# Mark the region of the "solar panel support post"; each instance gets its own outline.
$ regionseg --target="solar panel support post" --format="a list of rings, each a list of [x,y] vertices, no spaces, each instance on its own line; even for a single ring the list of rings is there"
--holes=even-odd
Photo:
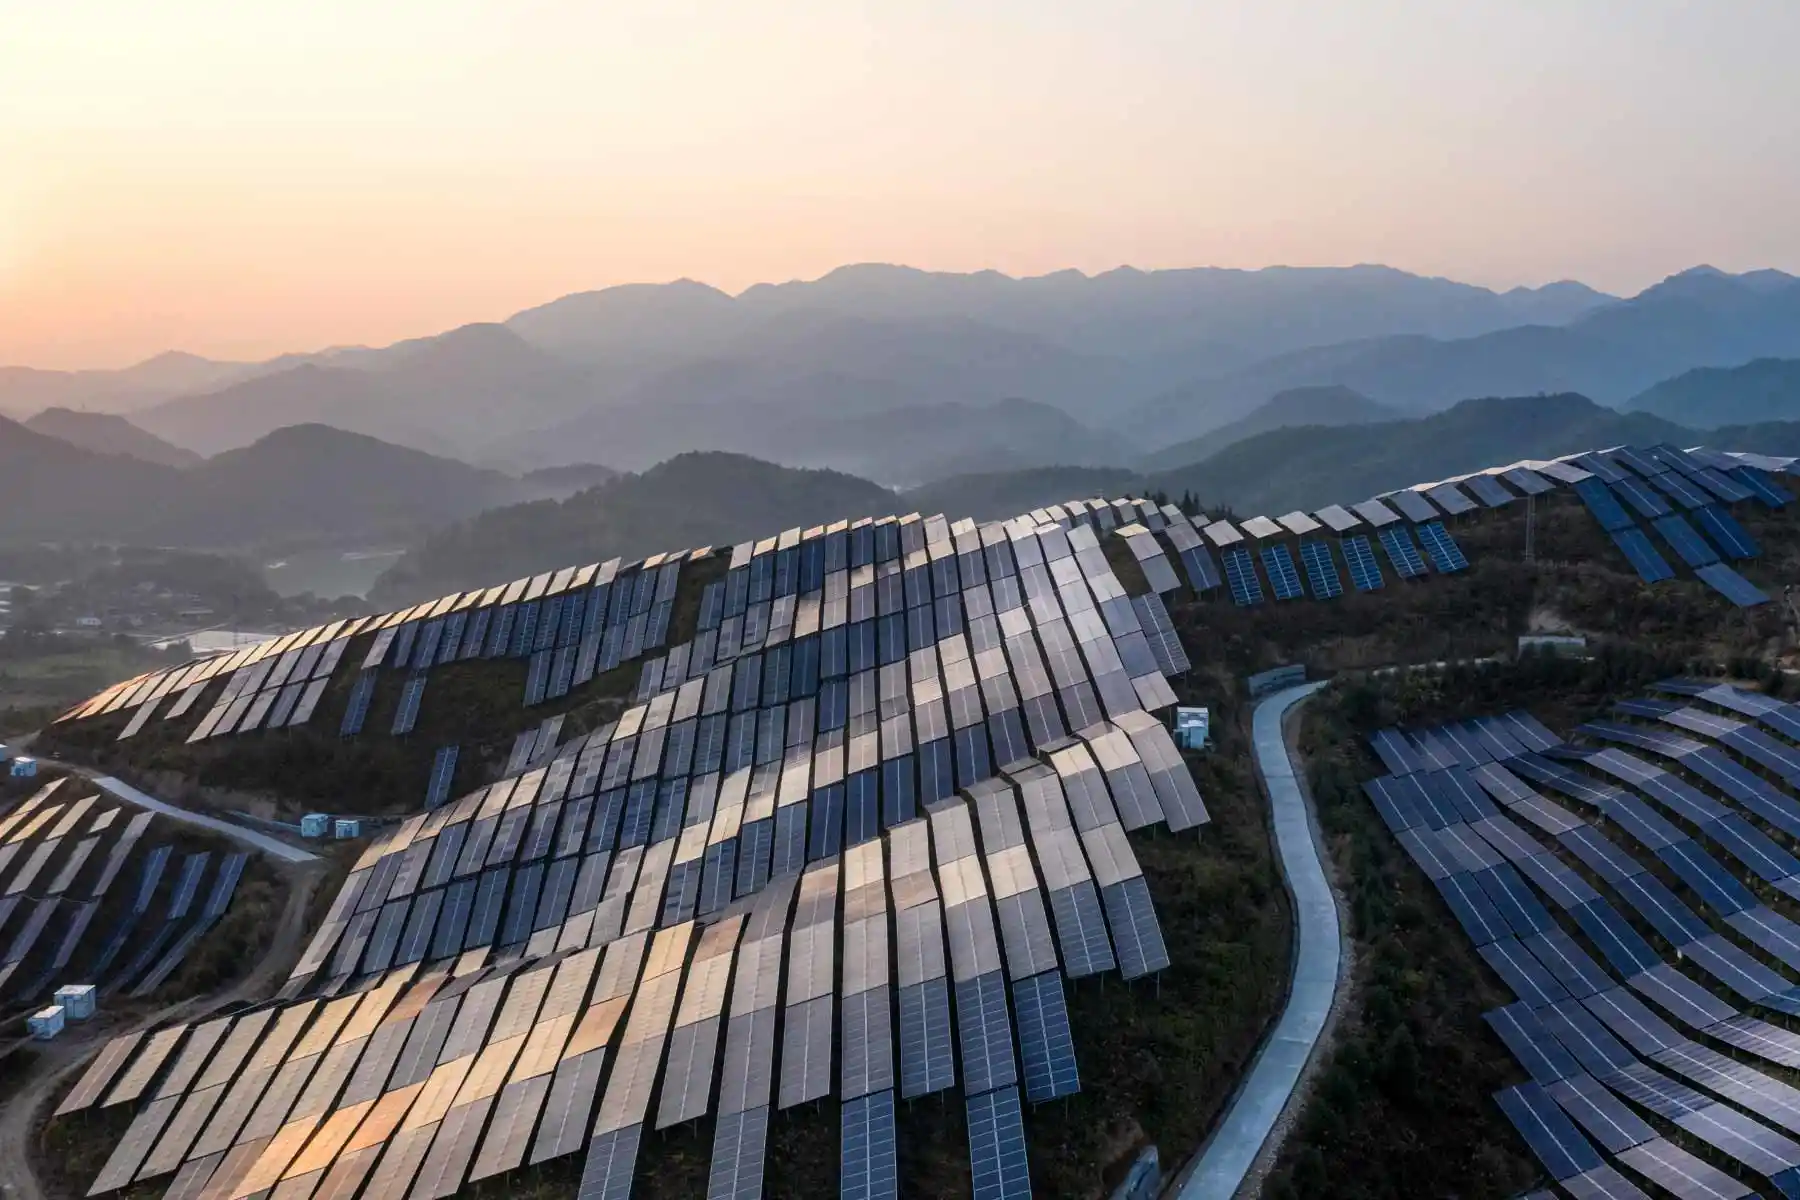
[[[1527,494],[1524,562],[1528,565],[1535,564],[1535,515],[1536,499],[1535,495]]]

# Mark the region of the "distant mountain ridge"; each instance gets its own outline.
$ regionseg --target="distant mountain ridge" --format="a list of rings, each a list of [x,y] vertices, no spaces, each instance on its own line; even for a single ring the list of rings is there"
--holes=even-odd
[[[81,541],[152,544],[196,548],[232,548],[288,539],[356,540],[409,538],[482,509],[513,502],[528,491],[511,477],[321,425],[282,428],[248,447],[224,453],[183,469],[84,449],[0,417],[0,542]]]
[[[1330,428],[1299,427],[1276,430],[1251,437],[1203,461],[1149,475],[1143,482],[1144,489],[1192,494],[1205,505],[1227,506],[1244,515],[1316,508],[1333,503],[1352,503],[1382,492],[1529,458],[1547,458],[1609,445],[1666,443],[1800,455],[1800,422],[1729,426],[1707,431],[1694,430],[1646,413],[1621,413],[1574,394],[1469,400],[1437,414],[1405,420]]]
[[[23,423],[34,431],[101,454],[124,455],[143,461],[176,468],[189,467],[201,461],[200,455],[156,437],[118,415],[51,407],[33,416]]]
[[[1626,301],[1597,308],[1561,326],[1525,325],[1454,340],[1411,334],[1321,346],[1271,358],[1246,369],[1194,381],[1136,408],[1129,421],[1138,425],[1161,425],[1177,437],[1198,435],[1245,414],[1277,391],[1304,386],[1345,385],[1377,401],[1415,412],[1436,411],[1466,398],[1575,392],[1609,404],[1621,403],[1663,379],[1697,366],[1734,366],[1759,357],[1800,357],[1800,280],[1773,270],[1734,276],[1704,266],[1680,273]]]
[[[1724,425],[1800,419],[1800,359],[1761,358],[1733,368],[1697,368],[1659,383],[1630,399],[1623,407],[1628,411],[1642,411],[1703,429]]]
[[[896,495],[876,484],[838,472],[789,468],[734,454],[707,452],[683,454],[637,475],[625,475],[561,501],[541,501],[494,509],[433,534],[385,572],[369,595],[377,603],[398,602],[496,583],[555,567],[613,557],[636,558],[662,549],[725,546],[788,528],[844,518],[884,515],[895,511]]]
[[[1016,399],[1056,408],[1090,430],[1088,462],[1118,456],[1105,442],[1162,442],[1164,433],[1118,420],[1131,406],[1199,375],[1243,368],[1274,355],[1345,340],[1403,334],[1456,338],[1530,321],[1563,322],[1614,301],[1572,282],[1503,293],[1381,267],[1072,272],[1016,280],[993,271],[958,275],[867,263],[843,268],[815,281],[755,286],[736,298],[690,280],[572,295],[516,314],[502,324],[478,324],[382,348],[339,348],[249,364],[220,364],[174,355],[126,372],[26,373],[30,380],[0,378],[0,410],[31,411],[49,404],[123,411],[155,435],[206,455],[242,446],[281,426],[318,421],[438,454],[525,471],[589,458],[638,469],[688,448],[707,446],[867,471],[900,481],[924,477],[916,450],[889,462],[850,458],[796,436],[772,442],[760,431],[781,426],[805,433],[816,425],[889,411],[956,404],[971,412]],[[1050,437],[1009,460],[1028,467],[1069,461],[1067,440]],[[949,454],[965,431],[958,425],[928,452]],[[981,466],[966,458],[931,468],[935,474]]]
[[[1177,467],[1200,460],[1255,435],[1277,429],[1301,426],[1337,426],[1403,419],[1407,414],[1338,384],[1290,389],[1276,394],[1246,416],[1193,439],[1181,442],[1146,457],[1141,465],[1148,471]]]

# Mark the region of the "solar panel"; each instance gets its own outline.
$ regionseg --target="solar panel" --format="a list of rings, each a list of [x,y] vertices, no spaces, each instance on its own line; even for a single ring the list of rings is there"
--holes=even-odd
[[[957,1021],[963,1070],[963,1086],[966,1093],[977,1093],[1015,1083],[1017,1078],[1007,1006],[1005,981],[1000,971],[991,971],[983,975],[956,983]]]
[[[900,1041],[901,1096],[908,1099],[947,1089],[956,1083],[952,1049],[948,981],[939,977],[900,988],[898,996]]]
[[[1249,553],[1244,547],[1234,545],[1222,550],[1222,556],[1227,583],[1233,601],[1241,607],[1263,603],[1262,588]]]
[[[1477,474],[1463,481],[1463,485],[1471,492],[1486,506],[1496,508],[1512,503],[1517,498],[1504,487],[1495,476],[1486,474]],[[1540,490],[1549,490],[1549,484],[1544,484]]]
[[[1665,471],[1651,477],[1651,482],[1658,488],[1676,500],[1683,508],[1696,509],[1711,503],[1713,498],[1678,471]]]
[[[1674,577],[1674,571],[1655,549],[1641,530],[1634,528],[1625,528],[1611,532],[1612,539],[1642,579],[1648,583],[1655,583]]]
[[[1793,496],[1777,484],[1769,474],[1753,466],[1743,465],[1731,469],[1729,474],[1766,505],[1778,509],[1793,501]]]
[[[890,1089],[845,1101],[841,1109],[841,1157],[839,1193],[843,1200],[875,1200],[898,1196],[894,1096]]]
[[[1632,528],[1634,523],[1614,494],[1603,481],[1597,478],[1589,478],[1573,484],[1574,490],[1604,529],[1613,532]]]
[[[1495,1094],[1496,1101],[1533,1153],[1555,1180],[1566,1180],[1604,1165],[1601,1156],[1542,1088],[1534,1083],[1505,1089]]]
[[[1034,1104],[1078,1092],[1080,1084],[1061,973],[1053,970],[1014,983],[1013,994],[1016,1011],[1026,1098]]]
[[[1685,563],[1691,567],[1702,567],[1719,561],[1719,555],[1681,515],[1672,514],[1653,521],[1652,525]]]
[[[1276,599],[1281,600],[1298,599],[1303,593],[1293,559],[1286,545],[1277,544],[1260,547],[1259,556],[1269,577]]]
[[[364,669],[357,677],[352,687],[340,729],[340,736],[349,737],[361,732],[376,685],[377,673],[374,669]]]
[[[744,1111],[721,1116],[715,1126],[707,1195],[708,1200],[761,1200],[763,1189],[769,1107],[765,1105]]]
[[[1468,561],[1461,549],[1441,523],[1429,522],[1416,527],[1419,537],[1436,570],[1442,573],[1450,573],[1468,568]]]
[[[1667,501],[1647,484],[1636,478],[1627,477],[1614,482],[1611,486],[1614,493],[1623,498],[1626,503],[1640,515],[1647,518],[1655,518],[1669,514],[1672,510]]]
[[[1760,547],[1756,541],[1726,509],[1717,505],[1697,510],[1692,514],[1702,528],[1723,551],[1726,557],[1736,561],[1760,557]]]
[[[1459,490],[1455,483],[1444,483],[1428,489],[1425,494],[1436,504],[1446,512],[1452,515],[1458,515],[1475,510],[1478,506]]]
[[[1696,576],[1738,607],[1751,607],[1768,602],[1769,597],[1732,568],[1723,564],[1714,564],[1696,569]]]
[[[1168,968],[1170,960],[1144,878],[1140,874],[1103,888],[1101,893],[1112,930],[1122,976],[1128,980]]]
[[[969,1140],[973,1200],[1029,1200],[1032,1195],[1019,1096],[1016,1088],[1005,1088],[965,1098],[966,1116]]]
[[[1414,578],[1427,574],[1424,561],[1405,525],[1394,524],[1378,529],[1377,536],[1393,567],[1402,578]]]
[[[1384,581],[1367,535],[1352,535],[1341,540],[1340,547],[1348,567],[1352,583],[1358,591],[1367,592],[1377,590],[1384,586]]]
[[[1342,583],[1335,564],[1332,559],[1328,543],[1313,538],[1300,542],[1300,552],[1310,589],[1315,599],[1330,599],[1342,595]],[[1363,545],[1366,551],[1366,539],[1359,539]],[[1355,568],[1353,563],[1352,571],[1354,579]],[[1379,574],[1376,578],[1379,587]]]

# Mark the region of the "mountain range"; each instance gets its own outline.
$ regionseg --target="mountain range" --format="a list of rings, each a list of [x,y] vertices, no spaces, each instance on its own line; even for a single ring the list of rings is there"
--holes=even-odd
[[[1190,494],[1208,508],[1228,508],[1244,516],[1358,501],[1383,492],[1528,458],[1546,458],[1610,445],[1669,443],[1684,447],[1704,444],[1722,449],[1800,455],[1800,420],[1695,430],[1647,413],[1623,413],[1574,394],[1468,400],[1438,414],[1402,420],[1337,427],[1288,427],[1248,438],[1205,460],[1143,477],[1141,489]]]
[[[489,508],[549,496],[562,496],[595,474],[591,467],[574,479],[517,478],[323,425],[291,425],[247,445],[180,468],[127,454],[99,453],[0,417],[0,543],[88,541],[210,548],[244,548],[296,540],[352,546],[378,541],[410,541],[430,529]]]
[[[32,416],[24,424],[34,431],[99,454],[128,456],[139,460],[175,468],[187,468],[203,460],[201,455],[152,435],[120,415],[55,407],[50,407]]]
[[[1018,466],[1048,465],[1113,461],[1181,439],[1168,430],[1122,419],[1155,396],[1308,348],[1402,335],[1451,340],[1536,322],[1558,324],[1610,307],[1614,299],[1574,283],[1501,292],[1379,267],[1073,272],[1017,280],[992,271],[961,275],[866,264],[843,268],[815,281],[756,286],[736,297],[694,282],[621,287],[566,297],[496,324],[474,325],[380,349],[342,348],[254,363],[214,363],[171,354],[122,372],[0,372],[0,411],[27,412],[50,405],[128,413],[148,432],[203,455],[246,445],[284,425],[322,422],[435,453],[516,471],[589,459],[637,470],[687,448],[749,451],[790,463],[835,465],[903,485],[980,466],[1001,424]],[[904,444],[890,436],[896,426],[910,430]],[[868,447],[893,444],[891,457]]]
[[[1800,416],[1800,359],[1761,358],[1733,368],[1697,368],[1660,382],[1632,398],[1623,406],[1626,411],[1642,411],[1696,427],[1710,428],[1722,425],[1786,420]]]

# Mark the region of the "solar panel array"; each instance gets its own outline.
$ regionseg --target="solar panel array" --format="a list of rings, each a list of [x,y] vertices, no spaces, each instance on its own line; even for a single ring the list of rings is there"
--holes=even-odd
[[[64,1108],[131,1104],[136,1117],[93,1185],[96,1193],[168,1177],[182,1196],[240,1200],[262,1192],[448,1196],[468,1181],[583,1151],[582,1195],[627,1195],[645,1130],[712,1118],[711,1196],[761,1195],[770,1111],[837,1096],[845,1195],[898,1195],[894,1102],[961,1086],[970,1115],[970,1163],[979,1195],[1029,1195],[1022,1105],[1066,1097],[1081,1086],[1063,982],[1115,969],[1135,979],[1168,967],[1170,955],[1127,829],[1197,829],[1207,810],[1165,725],[1149,711],[1175,701],[1164,671],[1188,665],[1160,598],[1127,595],[1101,553],[1098,508],[984,526],[916,517],[798,532],[737,548],[702,597],[694,642],[643,659],[637,693],[616,721],[560,743],[560,717],[519,736],[504,778],[415,815],[365,848],[274,1006],[109,1047]],[[365,672],[443,660],[452,624],[431,612],[372,634]],[[533,633],[523,590],[467,612],[492,612],[490,645],[546,647],[573,608],[541,604]],[[650,630],[664,574],[657,563],[618,611]],[[1114,527],[1167,517],[1133,505],[1103,508]],[[240,1059],[207,1084],[226,1043]],[[446,746],[432,788],[456,761]]]
[[[231,854],[215,865],[209,853],[190,854],[170,873],[171,846],[146,844],[157,818],[93,794],[78,798],[75,780],[64,776],[50,781],[0,815],[0,1000],[10,1004],[48,1003],[54,988],[70,982],[92,982],[106,991],[146,996],[164,983],[228,908],[246,860]],[[109,906],[120,913],[112,924],[98,923],[103,904],[125,891],[131,900]]]
[[[1437,571],[1464,570],[1468,561],[1442,520],[1571,486],[1647,579],[1661,578],[1667,563],[1635,530],[1626,503],[1645,515],[1703,580],[1740,605],[1760,602],[1761,593],[1721,559],[1740,561],[1760,552],[1728,507],[1751,500],[1778,508],[1792,498],[1773,476],[1791,461],[1661,446],[1589,452],[1551,461],[1526,461],[1342,506],[1243,521],[1244,528],[1142,500],[1076,500],[1035,510],[1021,521],[1119,534],[1156,594],[1187,586],[1200,594],[1225,586],[1239,605],[1261,603],[1265,592],[1249,549],[1258,551],[1277,599],[1301,595],[1288,538],[1303,539],[1300,552],[1314,598],[1333,599],[1332,539],[1359,592],[1377,590],[1383,580],[1366,534],[1375,533],[1393,570],[1404,580]],[[131,710],[120,737],[135,737],[153,718],[178,719],[193,710],[216,677],[225,681],[188,740],[308,724],[345,657],[359,670],[339,731],[346,737],[360,734],[381,669],[408,673],[393,733],[412,730],[431,668],[468,659],[508,657],[527,660],[526,705],[556,700],[623,663],[640,661],[666,648],[684,563],[716,565],[719,553],[706,549],[571,567],[374,616],[334,622],[116,684],[59,718],[67,721]],[[857,569],[883,565],[883,599],[893,573],[904,579],[902,605],[852,622],[852,653],[890,660],[891,648],[934,640],[915,624],[943,614],[919,612],[915,574],[953,583],[971,549],[963,537],[921,543],[913,531],[944,518],[913,515],[802,529],[731,548],[727,579],[704,587],[697,636],[657,660],[682,666],[690,678],[760,646],[785,641],[818,617],[799,602],[819,594],[828,559],[846,562],[854,542]],[[842,601],[851,585],[844,580],[821,605]],[[353,639],[365,639],[360,658],[345,653]],[[1422,556],[1406,523],[1426,542]]]
[[[1641,449],[1625,447],[1570,456],[1563,465],[1579,477],[1572,483],[1576,493],[1645,583],[1655,583],[1677,577],[1677,571],[1637,522],[1645,519],[1662,543],[1698,578],[1738,607],[1749,607],[1768,602],[1768,596],[1728,564],[1760,557],[1760,548],[1729,510],[1732,504],[1753,501],[1769,508],[1782,508],[1793,499],[1766,471],[1735,456],[1704,450],[1683,451],[1665,445]]]
[[[1623,702],[1612,719],[1589,722],[1565,742],[1523,713],[1414,731],[1383,730],[1371,743],[1390,773],[1364,785],[1377,810],[1517,1001],[1485,1016],[1532,1080],[1496,1093],[1497,1104],[1554,1181],[1572,1195],[1641,1196],[1640,1182],[1679,1196],[1746,1196],[1766,1183],[1776,1195],[1800,1191],[1800,1094],[1771,1068],[1800,1068],[1800,1038],[1781,1022],[1800,1012],[1800,926],[1761,898],[1774,892],[1800,897],[1800,860],[1776,838],[1800,836],[1800,707],[1719,684],[1674,679],[1658,687],[1663,696]],[[1677,1128],[1691,1141],[1677,1145],[1653,1121]]]

